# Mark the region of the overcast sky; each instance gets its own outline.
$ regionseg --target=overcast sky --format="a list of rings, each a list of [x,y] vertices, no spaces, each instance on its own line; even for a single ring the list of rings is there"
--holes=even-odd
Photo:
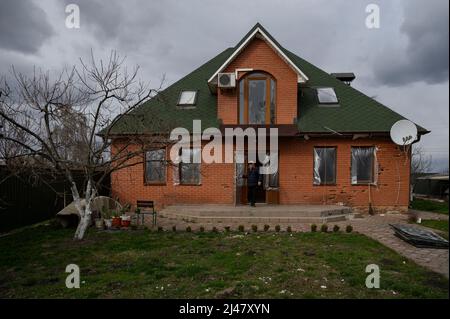
[[[142,79],[158,86],[162,77],[166,75],[166,86],[174,82],[228,47],[235,45],[256,22],[260,22],[283,46],[328,72],[354,71],[357,77],[353,86],[433,132],[422,138],[421,144],[433,157],[434,169],[438,171],[448,168],[449,138],[449,0],[393,0],[381,1],[351,0],[243,1],[188,0],[180,1],[156,0],[149,1],[93,0],[0,0],[0,73],[8,72],[12,65],[24,72],[29,72],[33,66],[56,71],[77,62],[79,57],[88,58],[91,47],[97,56],[104,56],[114,49],[126,56],[129,65],[140,64]],[[67,29],[65,7],[71,3],[78,4],[80,9],[80,29]],[[366,6],[371,3],[378,4],[380,9],[380,29],[366,28]]]

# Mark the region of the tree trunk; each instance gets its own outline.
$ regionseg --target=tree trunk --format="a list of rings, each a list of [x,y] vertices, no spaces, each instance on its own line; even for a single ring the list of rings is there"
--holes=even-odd
[[[92,211],[91,207],[92,201],[95,196],[95,192],[92,188],[91,180],[89,180],[86,189],[85,204],[84,208],[82,204],[82,200],[80,197],[75,183],[72,183],[72,194],[74,199],[75,205],[79,213],[80,217],[79,223],[74,236],[74,240],[83,240],[85,233],[91,222]]]
[[[80,220],[75,233],[74,239],[77,240],[82,240],[84,237],[86,231],[90,224],[91,220],[91,211],[85,210],[84,212],[84,216],[79,218],[81,219]]]

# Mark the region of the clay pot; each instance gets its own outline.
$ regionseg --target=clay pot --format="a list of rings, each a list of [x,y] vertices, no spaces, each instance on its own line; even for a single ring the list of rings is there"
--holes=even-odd
[[[131,222],[131,216],[123,215],[121,217],[121,223],[122,227],[129,227]]]
[[[121,227],[121,217],[113,217],[112,220],[112,226],[115,227]]]

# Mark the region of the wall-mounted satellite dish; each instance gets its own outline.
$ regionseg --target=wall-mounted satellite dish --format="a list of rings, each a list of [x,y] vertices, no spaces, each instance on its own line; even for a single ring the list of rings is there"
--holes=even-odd
[[[400,120],[393,124],[391,128],[390,134],[392,141],[398,145],[404,146],[412,144],[413,142],[417,140],[417,135],[418,133],[416,125],[412,122],[408,120]]]

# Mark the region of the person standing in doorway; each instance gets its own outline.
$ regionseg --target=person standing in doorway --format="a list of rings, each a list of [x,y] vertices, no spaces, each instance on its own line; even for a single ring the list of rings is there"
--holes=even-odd
[[[249,161],[248,170],[247,174],[242,177],[247,178],[247,193],[248,201],[251,206],[255,207],[256,195],[256,187],[261,185],[262,175],[259,174],[259,170],[254,161]]]

